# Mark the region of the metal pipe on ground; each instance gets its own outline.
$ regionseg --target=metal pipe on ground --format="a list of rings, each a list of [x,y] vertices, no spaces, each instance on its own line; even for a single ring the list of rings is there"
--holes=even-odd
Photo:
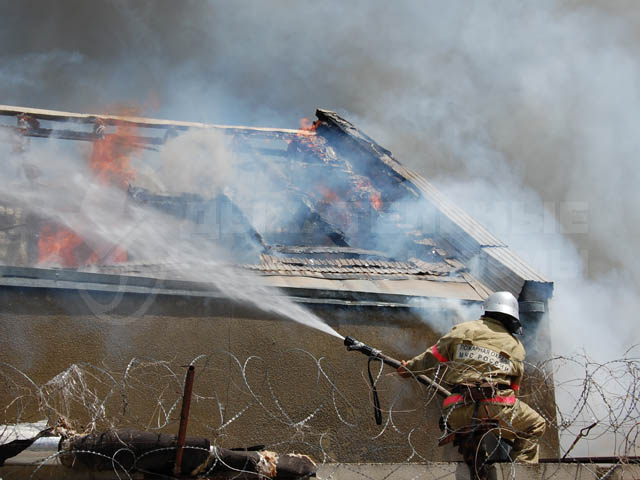
[[[36,465],[46,461],[48,465],[54,464],[59,466],[60,462],[56,455],[59,451],[59,447],[61,440],[61,436],[55,436],[51,437],[41,437],[37,439],[27,448],[18,454],[5,460],[4,465],[8,466],[17,465]]]

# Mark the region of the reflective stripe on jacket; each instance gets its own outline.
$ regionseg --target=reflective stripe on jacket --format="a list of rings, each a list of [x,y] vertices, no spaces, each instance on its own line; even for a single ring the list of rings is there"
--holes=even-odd
[[[479,400],[480,403],[491,403],[496,404],[511,405],[515,404],[516,400],[515,395],[509,395],[505,396],[499,395],[491,398],[483,399]],[[464,401],[463,394],[455,394],[446,398],[443,402],[443,408],[446,408],[450,406]]]

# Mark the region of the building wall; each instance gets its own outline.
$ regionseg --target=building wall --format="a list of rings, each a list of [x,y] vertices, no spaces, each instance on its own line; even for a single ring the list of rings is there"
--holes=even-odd
[[[225,448],[263,444],[275,450],[304,452],[320,462],[395,462],[410,459],[436,461],[458,458],[450,449],[437,447],[440,400],[415,382],[398,378],[386,366],[377,384],[384,413],[382,426],[375,425],[367,376],[367,359],[361,353],[347,352],[341,340],[293,322],[281,320],[226,300],[210,298],[105,294],[82,291],[3,287],[0,291],[0,362],[5,362],[0,371],[4,381],[0,394],[4,422],[40,420],[46,412],[52,421],[62,414],[77,427],[91,426],[92,415],[98,419],[95,428],[127,427],[177,432],[183,376],[187,365],[196,358],[196,382],[188,434],[205,436]],[[379,348],[392,357],[409,358],[432,344],[438,337],[414,312],[377,308],[317,307],[315,311],[343,335],[349,335]],[[543,455],[552,455],[558,445],[552,436],[543,446]],[[47,385],[38,397],[35,385]],[[372,364],[373,375],[378,375],[379,364]],[[79,366],[51,380],[74,364]],[[8,365],[27,375],[31,382]],[[165,425],[167,411],[172,421]]]

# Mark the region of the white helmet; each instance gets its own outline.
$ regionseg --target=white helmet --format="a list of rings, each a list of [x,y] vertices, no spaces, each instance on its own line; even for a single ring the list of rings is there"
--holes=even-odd
[[[492,293],[485,301],[484,306],[485,313],[490,312],[505,314],[513,318],[519,322],[519,305],[514,295],[506,291]]]

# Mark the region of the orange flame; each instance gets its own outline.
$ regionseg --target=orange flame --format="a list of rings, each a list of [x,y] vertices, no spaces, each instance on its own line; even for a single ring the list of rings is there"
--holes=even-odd
[[[85,243],[84,239],[72,230],[68,228],[51,224],[46,224],[41,227],[38,243],[38,264],[48,264],[58,265],[67,268],[77,267],[83,265],[91,265],[101,263],[121,263],[127,261],[127,253],[119,247],[112,248],[111,251],[98,252],[93,250]]]
[[[38,263],[58,264],[64,267],[73,267],[79,265],[80,261],[77,249],[84,243],[83,239],[74,232],[68,228],[45,224],[41,228],[38,243]]]
[[[75,267],[100,263],[119,263],[127,261],[127,252],[118,246],[111,247],[101,252],[92,250],[86,243],[83,238],[71,229],[51,224],[46,224],[41,227],[38,243],[38,263],[54,264],[66,267]],[[115,186],[125,190],[135,177],[135,170],[131,165],[131,158],[136,149],[133,139],[137,128],[127,125],[118,125],[114,134],[107,134],[102,139],[95,141],[89,159],[89,165],[97,180],[102,184]],[[136,115],[136,111],[131,109],[121,110],[115,114],[126,115]]]
[[[137,127],[129,125],[118,125],[114,134],[110,134],[106,135],[101,139],[94,142],[90,160],[90,167],[100,182],[104,184],[111,185],[126,189],[134,178],[136,171],[130,166],[131,158],[136,150],[135,144],[131,141],[137,132]],[[120,108],[116,114],[121,115],[134,115],[138,113],[138,109],[126,108],[127,109]]]
[[[119,143],[118,137],[114,136],[108,136],[103,139],[99,140],[94,143],[90,159],[90,166],[96,177],[101,183],[115,186],[126,189],[135,176],[135,171],[131,168],[129,154],[131,147],[127,145]]]
[[[361,191],[367,192],[369,195],[369,201],[371,205],[376,211],[380,211],[382,209],[383,205],[381,193],[373,186],[368,178],[364,177],[360,177],[356,182],[356,187]]]
[[[340,198],[339,197],[338,193],[322,185],[319,185],[318,188],[322,196],[322,200],[321,201],[328,204],[332,204],[338,202]]]
[[[300,119],[300,125],[298,131],[296,135],[298,141],[305,144],[309,147],[313,147],[311,139],[309,138],[311,134],[315,132],[319,125],[319,121],[313,121],[306,117]],[[289,144],[292,142],[291,137],[285,141]]]
[[[315,121],[315,122],[306,117],[300,119],[300,130],[310,132],[315,132],[319,124],[319,121]]]
[[[380,211],[382,208],[382,201],[380,193],[376,192],[374,192],[370,194],[370,200],[371,204],[375,210]]]

